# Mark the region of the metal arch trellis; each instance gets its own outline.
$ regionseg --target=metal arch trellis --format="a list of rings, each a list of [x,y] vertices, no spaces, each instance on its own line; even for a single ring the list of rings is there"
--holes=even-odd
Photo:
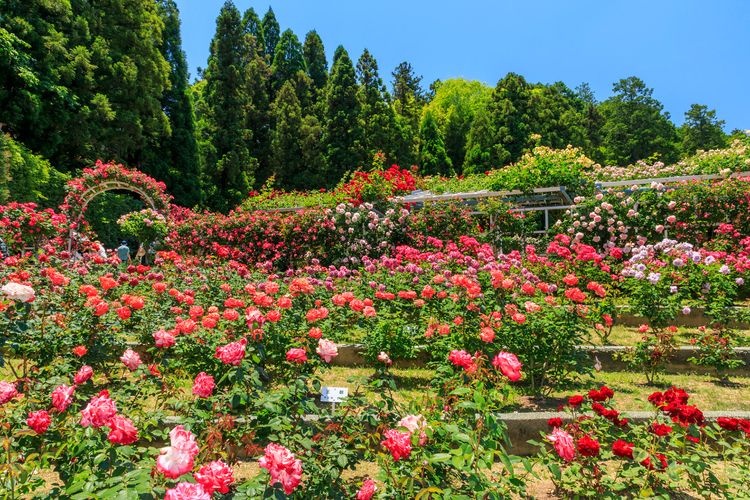
[[[68,241],[68,252],[72,251],[75,229],[84,215],[88,205],[95,197],[105,192],[115,190],[126,190],[137,194],[154,210],[160,212],[164,211],[158,209],[154,198],[138,186],[119,180],[113,179],[101,182],[85,190],[81,196],[81,204],[76,213],[74,222],[70,226]]]

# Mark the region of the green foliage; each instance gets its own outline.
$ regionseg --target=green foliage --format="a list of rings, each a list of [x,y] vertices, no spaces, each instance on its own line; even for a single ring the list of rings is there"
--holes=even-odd
[[[419,159],[420,169],[424,175],[448,175],[452,174],[452,161],[448,156],[446,151],[444,142],[439,130],[435,119],[430,111],[425,114],[420,131],[420,157]]]
[[[357,167],[360,157],[358,153],[361,143],[362,131],[359,119],[360,105],[357,95],[357,87],[354,68],[351,60],[342,46],[337,51],[339,57],[335,58],[328,84],[325,117],[325,136],[327,168],[324,181],[327,186],[335,185],[342,178],[344,173]]]
[[[361,126],[365,132],[362,136],[360,164],[364,164],[378,152],[383,152],[388,160],[394,160],[393,149],[393,141],[395,125],[395,115],[389,103],[389,97],[384,84],[378,73],[378,66],[376,60],[366,48],[357,62],[357,77],[359,85],[360,116]]]
[[[124,234],[117,222],[124,215],[141,210],[144,206],[143,201],[130,194],[111,192],[105,192],[93,199],[87,208],[85,218],[91,230],[106,248],[116,248],[124,238]]]
[[[725,121],[717,119],[715,110],[709,110],[706,105],[692,104],[690,108],[685,114],[685,122],[680,129],[682,153],[687,156],[695,154],[697,150],[702,150],[719,149],[726,146],[726,137],[724,133],[723,128]]]
[[[322,93],[327,83],[328,75],[328,65],[322,40],[316,31],[312,30],[306,34],[303,49],[303,53],[308,76],[312,79],[313,86],[317,94]]]
[[[654,157],[666,163],[676,161],[676,130],[669,118],[669,114],[664,112],[662,104],[652,96],[653,90],[647,87],[643,81],[636,77],[629,77],[619,81],[612,86],[615,95],[603,102],[600,107],[600,111],[605,121],[602,128],[602,146],[603,154],[607,162],[617,165],[626,165],[640,160]]]
[[[148,248],[151,244],[164,239],[168,232],[166,218],[161,214],[151,209],[146,208],[138,212],[131,212],[122,216],[117,222],[123,233],[139,242],[144,248]]]
[[[290,82],[286,82],[281,88],[272,106],[272,117],[274,124],[271,140],[271,166],[274,176],[281,181],[281,186],[287,189],[298,189],[309,187],[309,177],[304,173],[307,166],[303,161],[303,151],[300,139],[302,123],[301,108],[293,87]]]
[[[299,71],[306,71],[306,66],[303,54],[303,47],[299,40],[292,30],[288,29],[282,33],[276,46],[271,67],[272,77],[272,84],[275,91],[278,91],[284,83],[289,80]]]
[[[492,163],[497,166],[510,162],[514,162],[520,159],[525,149],[529,146],[531,113],[531,98],[530,87],[522,76],[514,73],[508,73],[503,79],[499,80],[495,88],[488,108],[490,121],[494,129],[495,139],[490,155]]]
[[[55,169],[45,160],[39,156],[34,154],[21,144],[14,140],[8,134],[0,134],[0,203],[5,203],[10,200],[22,202],[34,202],[44,207],[49,207],[58,205],[64,197],[64,187],[68,177]]]
[[[279,42],[280,36],[280,26],[270,5],[262,20],[263,38],[265,45],[263,46],[265,54],[269,61],[272,61],[275,55],[276,47]]]

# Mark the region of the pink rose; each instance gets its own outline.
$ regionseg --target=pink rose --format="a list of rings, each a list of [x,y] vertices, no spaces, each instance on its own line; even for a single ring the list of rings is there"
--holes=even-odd
[[[426,432],[425,434],[424,429],[426,426],[426,422],[423,416],[420,414],[418,415],[408,415],[400,420],[398,424],[399,427],[403,427],[409,430],[410,434],[412,434],[418,431],[420,432],[419,445],[423,447],[427,440]]]
[[[218,346],[216,349],[215,357],[223,362],[223,363],[236,366],[240,364],[245,355],[245,348],[248,341],[244,338],[238,341],[230,343],[224,346]]]
[[[449,354],[448,359],[454,366],[463,368],[467,373],[472,373],[476,371],[476,365],[472,356],[463,350],[452,350]]]
[[[280,483],[286,495],[290,495],[301,482],[302,470],[302,465],[301,460],[295,458],[294,454],[284,447],[275,443],[269,443],[264,450],[265,454],[259,460],[260,467],[267,469],[271,476],[269,484],[273,485]]]
[[[19,394],[16,388],[15,384],[10,383],[5,381],[0,381],[0,404],[4,404],[10,401]]]
[[[175,479],[191,470],[194,465],[194,459],[199,451],[194,435],[185,429],[182,425],[178,425],[170,431],[170,446],[160,449],[160,455],[157,459],[157,469],[168,478]]]
[[[176,339],[174,335],[164,330],[159,330],[153,333],[153,338],[155,339],[155,343],[156,347],[163,348],[167,348],[175,345]]]
[[[573,460],[575,456],[575,445],[572,436],[557,426],[547,438],[551,442],[552,442],[557,453],[561,458],[568,462]]]
[[[120,358],[120,359],[126,367],[132,371],[135,371],[142,363],[141,359],[138,353],[131,349],[127,349]]]
[[[81,413],[82,414],[81,425],[85,427],[92,426],[97,428],[106,425],[109,421],[117,412],[115,404],[109,397],[107,391],[102,391],[99,395],[91,399],[88,405]]]
[[[93,369],[87,365],[83,365],[79,370],[74,377],[74,384],[78,385],[82,384],[89,380],[93,374]]]
[[[138,432],[130,419],[119,415],[116,415],[105,425],[111,429],[108,435],[108,439],[112,444],[127,445],[134,443],[138,438]]]
[[[332,359],[338,355],[337,347],[335,343],[329,340],[320,338],[318,342],[318,346],[315,350],[326,363],[330,363]]]
[[[516,382],[521,378],[521,370],[522,366],[519,360],[514,354],[502,351],[495,356],[492,362],[493,366],[498,369],[511,381]]]
[[[203,371],[196,376],[192,390],[192,393],[198,397],[207,398],[211,396],[215,386],[214,378]]]
[[[286,354],[286,360],[293,363],[302,364],[306,362],[307,358],[305,349],[301,348],[290,348]]]
[[[358,492],[357,491],[356,500],[371,500],[374,495],[376,488],[375,482],[371,478],[367,478]]]
[[[201,484],[182,482],[177,484],[174,488],[167,489],[164,499],[167,500],[211,500],[211,496],[204,488]]]
[[[394,460],[397,461],[403,458],[408,458],[411,453],[411,433],[400,431],[393,429],[389,429],[384,432],[385,439],[381,443],[391,454]]]
[[[34,430],[36,434],[44,434],[50,425],[51,424],[51,420],[50,416],[47,411],[43,410],[38,411],[30,412],[26,421],[28,426]]]
[[[381,351],[377,357],[378,361],[379,361],[389,367],[392,363],[392,361],[388,354],[382,351]]]
[[[228,493],[230,488],[234,481],[232,468],[224,462],[218,460],[202,465],[198,472],[194,473],[194,477],[197,483],[201,484],[208,494],[212,494],[217,491],[222,494]]]
[[[72,403],[75,390],[74,386],[69,386],[62,384],[53,390],[51,395],[53,407],[59,412],[63,412]]]

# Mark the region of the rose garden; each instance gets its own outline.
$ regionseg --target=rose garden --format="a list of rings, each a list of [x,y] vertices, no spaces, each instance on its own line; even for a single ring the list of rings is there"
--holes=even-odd
[[[71,498],[494,498],[544,496],[743,498],[750,486],[750,380],[747,364],[750,281],[750,186],[750,146],[738,140],[730,148],[701,153],[675,166],[638,164],[627,170],[596,166],[577,151],[539,148],[505,170],[459,178],[418,177],[396,166],[359,173],[333,191],[308,193],[261,192],[227,215],[172,206],[160,182],[121,165],[99,163],[69,184],[66,202],[55,211],[17,202],[0,207],[0,233],[11,251],[0,267],[0,482],[10,498],[61,496]],[[99,255],[85,212],[87,202],[107,189],[131,191],[148,205],[119,219],[122,236],[156,250],[142,259],[122,263],[116,254]],[[522,209],[536,189],[564,185],[573,202],[544,223],[541,210]],[[409,202],[401,198],[418,188],[435,194],[504,191],[504,195],[470,204],[455,200]],[[508,433],[510,417],[545,420],[529,439]],[[657,176],[651,172],[684,177],[606,187],[598,184]],[[347,395],[334,403],[320,400],[324,388],[347,388]]]

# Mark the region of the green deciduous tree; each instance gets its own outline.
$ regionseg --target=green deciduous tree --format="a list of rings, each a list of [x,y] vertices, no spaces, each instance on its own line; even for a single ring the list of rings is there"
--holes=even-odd
[[[328,84],[325,115],[325,137],[327,166],[325,178],[326,185],[333,186],[342,178],[343,174],[356,168],[359,156],[361,132],[362,132],[359,120],[360,112],[360,107],[357,95],[358,87],[356,82],[355,71],[351,60],[343,46],[336,49],[338,56],[334,62]]]
[[[721,148],[726,146],[726,136],[723,130],[725,122],[717,119],[716,110],[709,110],[707,106],[698,104],[692,104],[690,108],[685,114],[685,121],[680,129],[681,141],[681,150],[684,155],[692,155],[698,150],[705,150]]]
[[[619,165],[631,164],[639,160],[657,157],[667,163],[677,160],[676,147],[676,129],[659,101],[652,97],[653,89],[647,87],[643,81],[635,76],[619,80],[613,87],[614,95],[600,104],[600,111],[604,119],[602,130],[602,151],[606,162]]]

